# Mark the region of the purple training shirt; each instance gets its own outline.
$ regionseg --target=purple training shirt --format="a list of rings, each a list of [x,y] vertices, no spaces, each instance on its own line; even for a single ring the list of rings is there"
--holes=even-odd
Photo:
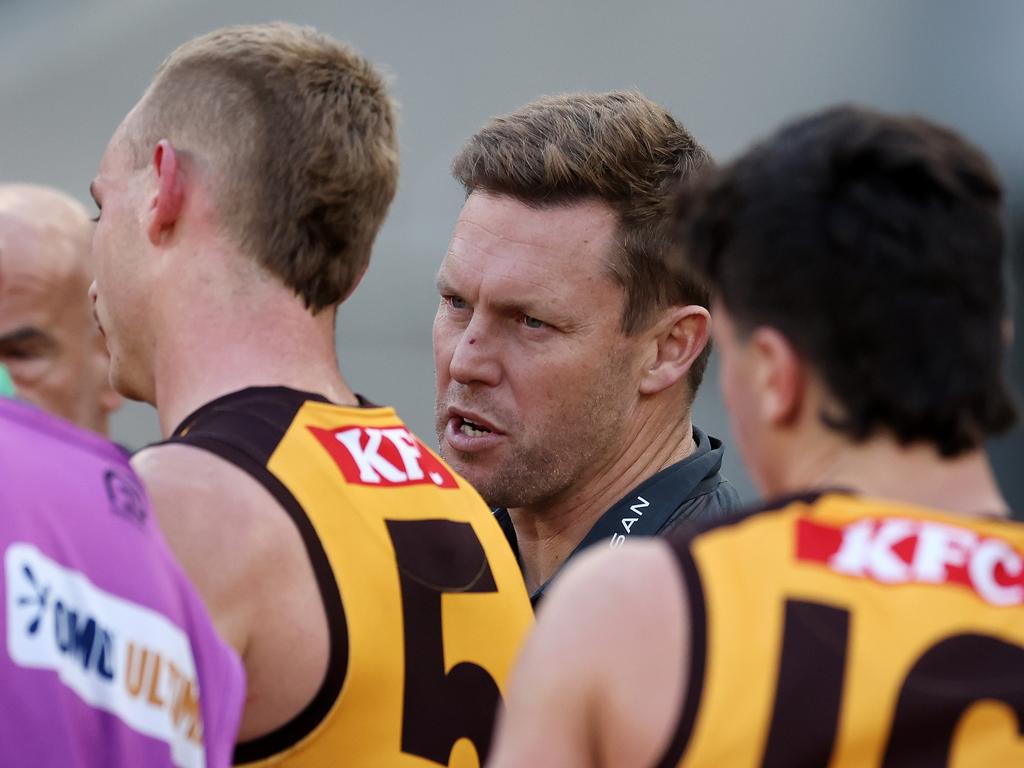
[[[239,657],[216,635],[206,610],[166,546],[139,481],[121,450],[99,437],[73,427],[27,405],[0,399],[0,576],[5,607],[0,616],[4,652],[0,656],[0,766],[48,767],[217,768],[229,766],[243,702],[244,678]]]

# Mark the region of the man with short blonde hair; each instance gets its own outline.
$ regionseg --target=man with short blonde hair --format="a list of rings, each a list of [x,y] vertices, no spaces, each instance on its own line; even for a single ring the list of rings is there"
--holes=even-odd
[[[165,441],[138,454],[134,464],[147,484],[168,539],[209,605],[220,630],[245,659],[249,690],[235,761],[286,766],[445,764],[467,767],[484,761],[507,670],[530,619],[528,601],[511,553],[480,497],[407,430],[393,410],[373,406],[352,392],[338,370],[334,339],[335,311],[364,275],[375,236],[396,188],[398,168],[394,110],[384,82],[371,65],[351,49],[309,28],[274,24],[221,29],[181,46],[161,68],[152,86],[114,135],[92,188],[102,213],[94,238],[98,272],[92,294],[111,349],[114,382],[123,393],[156,404]]]

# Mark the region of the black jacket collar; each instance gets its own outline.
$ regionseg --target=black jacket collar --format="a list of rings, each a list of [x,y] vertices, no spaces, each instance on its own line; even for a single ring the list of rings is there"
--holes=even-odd
[[[698,514],[716,516],[739,506],[739,497],[720,473],[724,451],[721,441],[704,433],[698,427],[693,427],[695,450],[684,459],[658,472],[636,487],[604,513],[570,555],[566,562],[584,549],[603,540],[612,548],[616,548],[631,538],[659,535]],[[497,508],[494,513],[518,560],[519,551],[516,533],[507,509]],[[533,604],[537,604],[556,574],[530,596]],[[711,504],[707,503],[708,494],[713,494]]]

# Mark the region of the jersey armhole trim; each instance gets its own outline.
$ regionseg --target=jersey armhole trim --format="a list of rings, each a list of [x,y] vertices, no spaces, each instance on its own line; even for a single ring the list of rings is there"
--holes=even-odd
[[[348,631],[344,608],[333,570],[313,525],[287,487],[262,464],[245,452],[226,442],[211,436],[197,434],[168,440],[165,444],[183,444],[209,451],[239,468],[255,479],[275,498],[295,524],[298,529],[314,572],[328,624],[329,658],[324,678],[317,692],[306,706],[290,720],[267,734],[236,744],[233,761],[236,765],[258,761],[277,755],[293,747],[310,734],[322,723],[339,698],[346,677],[348,662]]]
[[[707,636],[707,625],[706,606],[698,569],[688,546],[672,547],[684,581],[688,599],[690,646],[688,672],[681,710],[671,741],[656,768],[676,768],[679,764],[691,738],[695,725],[702,695],[706,668]]]

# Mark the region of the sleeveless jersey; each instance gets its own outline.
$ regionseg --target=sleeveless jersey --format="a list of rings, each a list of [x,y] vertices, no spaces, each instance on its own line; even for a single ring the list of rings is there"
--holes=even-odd
[[[409,431],[391,408],[338,406],[314,395],[279,387],[245,389],[209,403],[184,421],[171,440],[211,451],[249,473],[271,493],[299,527],[315,574],[328,619],[331,655],[323,685],[306,708],[280,729],[236,747],[236,763],[266,766],[386,766],[416,768],[441,765],[462,768],[481,765],[489,749],[495,713],[513,660],[533,617],[522,576],[497,523],[478,494]]]
[[[674,744],[664,764],[687,766],[833,766],[837,768],[1024,765],[1024,525],[994,518],[969,517],[837,492],[792,501],[673,542],[690,592],[692,639],[689,691]]]
[[[109,442],[21,403],[0,399],[0,580],[6,608],[0,614],[0,764],[5,766],[146,767],[211,768],[229,766],[243,702],[243,674],[240,660],[217,636],[202,604],[166,547],[141,486],[122,451]]]

